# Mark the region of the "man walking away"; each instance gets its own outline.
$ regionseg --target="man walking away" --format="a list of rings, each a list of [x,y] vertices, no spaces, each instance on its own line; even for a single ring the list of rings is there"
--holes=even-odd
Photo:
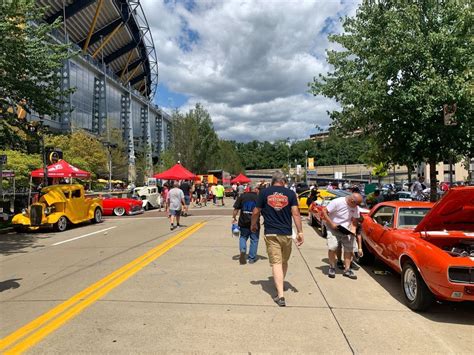
[[[329,203],[326,209],[323,209],[323,219],[327,229],[327,236],[328,254],[330,266],[328,274],[330,278],[335,278],[336,251],[340,242],[344,252],[344,271],[343,276],[353,279],[357,279],[356,275],[350,268],[353,252],[355,234],[360,213],[358,207],[362,202],[362,196],[358,193],[354,193],[345,197],[336,198]]]
[[[255,233],[258,229],[258,220],[261,212],[264,219],[264,232],[266,245],[277,294],[274,300],[280,307],[286,306],[283,290],[284,281],[288,268],[288,261],[291,254],[292,244],[292,217],[297,229],[296,245],[301,246],[304,240],[301,221],[296,194],[292,191],[284,187],[286,182],[285,176],[280,172],[276,172],[272,178],[272,186],[261,191],[258,196],[256,207],[253,212],[252,217],[251,230]]]
[[[225,193],[225,189],[221,183],[219,181],[215,189],[216,196],[217,200],[216,204],[218,205],[219,203],[220,200],[223,207],[225,205],[224,200]]]
[[[238,196],[240,196],[244,194],[245,190],[245,186],[242,184],[238,184],[237,188]]]
[[[234,208],[232,222],[237,223],[236,215],[240,212],[238,223],[240,230],[239,246],[240,250],[240,256],[239,260],[241,265],[246,264],[246,259],[247,241],[250,237],[250,244],[248,258],[248,262],[251,264],[255,263],[257,254],[259,235],[259,224],[256,232],[251,232],[251,223],[252,213],[256,205],[257,200],[258,188],[254,188],[254,190],[248,193],[245,193],[241,196],[239,196],[234,204]]]
[[[183,216],[187,217],[190,203],[191,201],[191,186],[187,181],[183,181],[181,185],[180,184],[180,188],[183,192],[184,196],[184,200],[185,204],[183,210]]]
[[[173,187],[168,194],[168,202],[170,217],[170,230],[174,230],[174,221],[176,217],[176,228],[180,228],[180,218],[182,207],[185,206],[185,197],[183,191],[179,187],[179,182],[175,181]]]

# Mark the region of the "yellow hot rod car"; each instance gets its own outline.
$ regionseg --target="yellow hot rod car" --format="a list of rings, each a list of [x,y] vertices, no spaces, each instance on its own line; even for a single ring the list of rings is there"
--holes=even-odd
[[[14,216],[12,222],[13,227],[16,231],[20,231],[37,229],[41,227],[49,227],[53,226],[57,231],[61,232],[66,230],[69,223],[76,224],[88,221],[95,223],[101,222],[103,209],[101,199],[85,197],[84,186],[77,184],[69,184],[67,185],[54,185],[43,188],[40,193],[39,201],[32,204],[29,208]]]

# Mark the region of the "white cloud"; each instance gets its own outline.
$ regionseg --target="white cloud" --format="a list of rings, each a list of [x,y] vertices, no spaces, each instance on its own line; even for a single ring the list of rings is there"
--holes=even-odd
[[[327,30],[340,31],[339,17],[348,13],[353,14],[357,2],[329,1],[257,1],[253,0],[199,1],[187,7],[181,2],[164,2],[153,0],[142,0],[148,21],[152,29],[160,65],[160,81],[176,92],[190,97],[189,105],[200,101],[210,113],[220,136],[227,139],[246,140],[250,139],[305,138],[316,124],[326,126],[329,122],[326,111],[336,107],[332,101],[307,95],[307,84],[313,77],[328,70],[325,60],[325,50],[329,45],[327,38]]]

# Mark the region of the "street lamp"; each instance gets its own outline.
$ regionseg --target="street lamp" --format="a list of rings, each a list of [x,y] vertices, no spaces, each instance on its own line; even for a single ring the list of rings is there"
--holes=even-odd
[[[292,168],[291,167],[290,158],[291,144],[289,138],[287,138],[287,140],[286,144],[288,148],[287,157],[288,165],[288,169]]]
[[[112,191],[112,182],[111,184],[112,177],[112,163],[111,148],[117,148],[118,146],[117,144],[106,141],[101,143],[107,148],[108,154],[108,159],[109,181],[109,191]]]
[[[48,185],[48,179],[47,158],[47,154],[45,145],[44,140],[44,135],[49,126],[45,125],[42,119],[42,118],[35,124],[32,123],[27,125],[29,130],[32,134],[36,134],[39,139],[40,139],[42,156],[43,164],[43,187],[49,186]]]
[[[305,150],[305,182],[307,186],[308,183],[308,150]]]
[[[297,160],[295,157],[294,161],[295,175],[294,179],[296,183],[297,181],[297,171],[298,173],[297,168]]]

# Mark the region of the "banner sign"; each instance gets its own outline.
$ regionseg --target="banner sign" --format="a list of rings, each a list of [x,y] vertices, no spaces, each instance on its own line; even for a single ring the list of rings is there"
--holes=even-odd
[[[310,157],[309,159],[308,157],[308,170],[312,170],[316,169],[314,167],[314,157]]]

